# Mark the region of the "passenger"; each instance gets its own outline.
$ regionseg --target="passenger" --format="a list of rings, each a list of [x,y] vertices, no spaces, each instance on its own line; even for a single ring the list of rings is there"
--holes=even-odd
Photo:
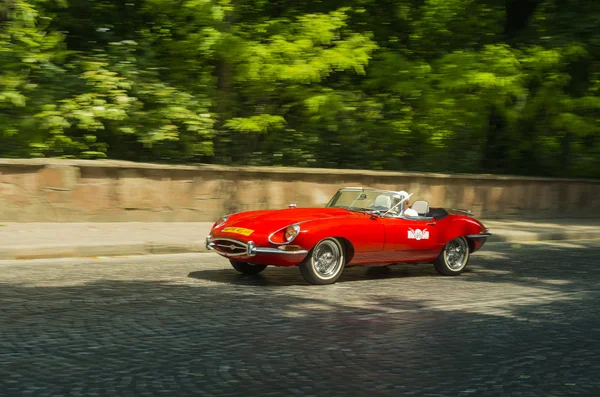
[[[405,209],[404,210],[404,216],[413,217],[418,217],[419,215],[416,211],[409,207],[410,203],[409,198],[409,194],[405,191],[400,191],[398,194],[400,195],[402,199],[406,197],[406,199],[403,204]]]

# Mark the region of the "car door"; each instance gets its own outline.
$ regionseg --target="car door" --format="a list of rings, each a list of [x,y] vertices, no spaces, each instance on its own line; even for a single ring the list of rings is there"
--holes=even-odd
[[[386,217],[382,219],[384,225],[385,235],[383,251],[385,256],[395,262],[429,260],[434,256],[438,246],[439,234],[436,228],[436,221],[432,218],[417,218],[413,219],[398,217]]]

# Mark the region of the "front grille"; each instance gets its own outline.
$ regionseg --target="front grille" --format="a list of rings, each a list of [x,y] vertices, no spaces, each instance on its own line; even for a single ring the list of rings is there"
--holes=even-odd
[[[235,240],[227,239],[217,239],[213,241],[214,245],[214,249],[218,251],[227,255],[242,255],[247,253],[247,244]]]

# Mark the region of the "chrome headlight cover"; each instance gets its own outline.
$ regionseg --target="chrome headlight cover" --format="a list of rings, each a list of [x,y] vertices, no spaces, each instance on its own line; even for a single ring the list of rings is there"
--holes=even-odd
[[[284,245],[288,244],[294,240],[300,232],[301,228],[298,224],[293,224],[282,228],[281,228],[272,233],[268,237],[268,241],[273,244],[280,245]],[[279,241],[273,241],[273,236],[282,231],[284,234],[283,241],[277,242]],[[288,236],[288,230],[291,231]]]
[[[296,224],[289,226],[285,229],[285,235],[284,233],[285,240],[289,243],[294,240],[299,233],[300,231],[300,226]]]

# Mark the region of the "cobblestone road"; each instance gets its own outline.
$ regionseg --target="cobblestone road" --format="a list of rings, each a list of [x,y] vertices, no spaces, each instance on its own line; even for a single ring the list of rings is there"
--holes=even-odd
[[[0,395],[5,396],[374,396],[600,396],[600,241],[582,241],[575,243],[523,245],[490,245],[472,257],[470,271],[459,277],[441,277],[429,265],[347,269],[335,286],[306,285],[296,269],[268,269],[257,277],[238,275],[225,260],[212,254],[107,259],[0,262]]]

